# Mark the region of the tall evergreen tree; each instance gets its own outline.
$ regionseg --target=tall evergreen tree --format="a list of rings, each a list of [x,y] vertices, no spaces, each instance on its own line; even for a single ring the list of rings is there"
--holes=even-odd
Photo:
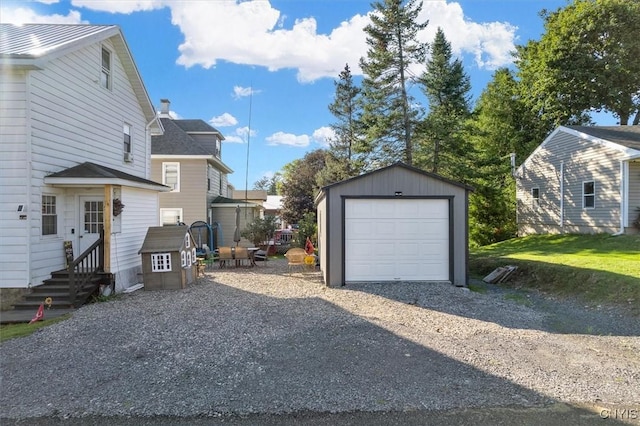
[[[335,135],[334,139],[330,143],[330,148],[327,152],[325,168],[318,174],[318,186],[322,187],[360,174],[363,167],[363,156],[361,144],[362,136],[359,123],[361,112],[359,100],[360,89],[354,84],[351,72],[347,63],[344,69],[339,75],[339,79],[334,82],[336,90],[334,100],[328,107],[337,121],[331,125]]]
[[[464,123],[470,114],[470,80],[463,67],[462,62],[458,59],[453,59],[451,46],[442,29],[438,28],[434,41],[431,47],[431,55],[426,64],[426,69],[420,78],[421,87],[429,102],[429,112],[426,119],[421,128],[420,141],[417,151],[418,160],[416,166],[460,180],[466,170],[465,163],[469,156],[469,145],[465,140],[462,133]]]
[[[367,145],[365,149],[372,153],[373,166],[385,165],[401,160],[409,164],[413,164],[413,152],[412,139],[415,125],[419,117],[419,111],[411,107],[413,101],[407,90],[412,76],[409,71],[410,65],[423,62],[426,46],[417,40],[417,33],[426,27],[428,22],[418,24],[417,19],[423,3],[416,0],[383,0],[372,3],[374,10],[371,16],[371,23],[365,27],[369,49],[360,62],[364,75],[362,91],[364,101],[362,121],[367,131],[366,136]]]
[[[468,139],[474,146],[474,170],[472,184],[475,190],[470,196],[469,210],[470,222],[470,241],[475,245],[485,245],[507,239],[516,236],[515,195],[515,185],[512,175],[510,156],[513,152],[517,161],[523,161],[539,143],[531,124],[536,123],[519,95],[520,90],[512,72],[507,69],[500,69],[494,73],[492,80],[480,96],[476,104],[473,116],[467,124]]]

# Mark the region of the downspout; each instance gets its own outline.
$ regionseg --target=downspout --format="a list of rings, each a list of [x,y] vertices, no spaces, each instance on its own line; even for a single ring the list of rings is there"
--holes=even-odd
[[[26,118],[26,125],[25,129],[26,135],[26,163],[25,167],[27,188],[26,189],[26,200],[25,204],[27,215],[27,224],[34,220],[37,215],[31,210],[32,200],[33,175],[32,172],[32,129],[31,124],[32,120],[31,111],[32,107],[31,102],[31,72],[26,71],[25,80],[25,85],[27,89],[25,94],[26,98],[25,100],[26,104],[25,110]],[[27,288],[30,288],[32,284],[31,264],[31,254],[32,246],[30,229],[31,227],[27,225],[27,245],[25,256],[26,266],[26,274]],[[42,182],[39,186],[42,188]]]
[[[561,161],[560,166],[560,223],[561,233],[564,234],[564,161]]]
[[[627,191],[628,191],[627,181],[628,173],[628,167],[624,167],[629,164],[622,160],[620,162],[620,227],[619,231],[611,235],[616,236],[624,234],[626,220],[628,216],[627,214],[626,203],[628,195]]]

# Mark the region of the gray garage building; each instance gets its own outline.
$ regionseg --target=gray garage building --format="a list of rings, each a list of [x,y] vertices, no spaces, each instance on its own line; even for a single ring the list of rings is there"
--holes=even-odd
[[[432,282],[447,281],[457,286],[466,286],[468,282],[468,195],[472,188],[402,163],[396,163],[390,166],[322,188],[316,198],[320,267],[325,284],[332,287],[358,282],[396,282],[409,281]]]

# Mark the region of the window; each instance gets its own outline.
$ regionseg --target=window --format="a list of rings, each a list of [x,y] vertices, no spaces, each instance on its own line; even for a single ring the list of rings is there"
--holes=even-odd
[[[187,266],[187,254],[185,251],[181,251],[181,266],[184,268],[188,267]]]
[[[535,209],[539,207],[540,205],[540,192],[539,188],[536,187],[531,189],[532,207]]]
[[[46,195],[42,195],[42,235],[57,235],[57,221],[56,200],[56,196]]]
[[[172,192],[180,192],[180,163],[163,163],[163,184],[172,188]]]
[[[185,234],[184,244],[186,248],[190,248],[191,244],[190,243],[190,239],[188,233],[186,236]]]
[[[125,154],[129,154],[132,152],[131,143],[131,127],[130,125],[125,123],[123,126],[123,142],[124,140],[123,150]]]
[[[587,209],[588,208],[595,208],[595,185],[594,181],[587,181],[583,183],[583,208]]]
[[[100,82],[101,86],[107,89],[112,89],[111,78],[111,52],[103,47],[101,57],[101,78]]]
[[[163,226],[170,225],[175,225],[179,223],[182,217],[182,209],[178,209],[160,208],[160,221]]]
[[[156,254],[151,254],[152,272],[168,272],[172,270],[171,261],[171,257],[170,253],[160,253]]]

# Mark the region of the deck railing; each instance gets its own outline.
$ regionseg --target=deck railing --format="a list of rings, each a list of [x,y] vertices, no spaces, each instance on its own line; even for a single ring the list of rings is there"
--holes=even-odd
[[[76,298],[79,290],[92,281],[99,273],[104,271],[104,231],[102,230],[98,239],[72,262],[68,267],[69,283],[69,299],[71,304],[75,307]]]

